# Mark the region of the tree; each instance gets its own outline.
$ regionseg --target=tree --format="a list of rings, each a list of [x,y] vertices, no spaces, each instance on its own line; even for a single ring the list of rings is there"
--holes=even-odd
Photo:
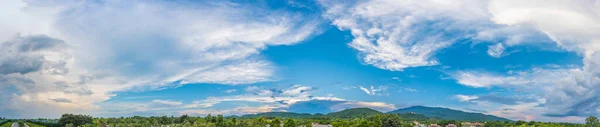
[[[399,116],[395,114],[387,114],[383,115],[383,116],[381,120],[382,124],[382,126],[387,127],[401,127],[402,125],[401,120]]]
[[[290,118],[291,119],[289,119],[284,123],[284,127],[296,127],[297,125],[296,121],[295,120]]]
[[[588,116],[590,117],[586,118],[586,126],[591,127],[600,127],[600,122],[598,118],[594,116]]]
[[[225,125],[224,119],[223,115],[220,114],[218,115],[217,116],[216,122],[218,127],[224,127]]]
[[[217,120],[213,121],[214,120],[211,114],[208,114],[205,118],[207,122],[213,122],[211,123],[217,122],[215,121]]]
[[[279,117],[277,117],[271,121],[270,126],[271,127],[281,127],[281,121]]]
[[[178,123],[182,123],[188,119],[190,117],[186,114],[181,116],[180,117],[178,121]]]
[[[520,121],[515,122],[515,125],[519,126],[520,125],[526,124],[527,122],[519,120]]]
[[[262,117],[259,117],[257,121],[258,125],[263,126],[265,126],[268,122],[264,116],[260,116]]]
[[[93,123],[93,119],[91,116],[87,115],[81,115],[67,114],[63,114],[59,120],[59,124],[62,126],[66,126],[67,124],[71,124],[74,126],[79,126],[87,124],[91,124]]]

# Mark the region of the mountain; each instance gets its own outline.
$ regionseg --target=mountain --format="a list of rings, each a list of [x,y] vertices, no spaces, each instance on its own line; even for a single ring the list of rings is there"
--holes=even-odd
[[[247,114],[240,117],[247,118],[253,118],[262,116],[267,117],[275,117],[292,118],[304,118],[317,117],[320,115],[318,114],[313,115],[311,114],[306,113],[302,113],[284,112],[264,112],[266,113],[251,114]],[[322,117],[322,114],[321,115]]]
[[[376,110],[368,108],[350,108],[352,109],[347,109],[337,112],[330,113],[326,114],[327,117],[340,118],[360,118],[364,116],[370,116],[380,114],[382,114],[383,113]]]
[[[352,108],[350,109],[346,109],[338,112],[334,112],[326,114],[327,115],[317,113],[317,114],[300,113],[286,112],[269,112],[254,114],[249,114],[241,116],[241,117],[246,118],[254,118],[262,116],[267,117],[272,117],[293,118],[308,118],[321,117],[342,118],[360,118],[363,116],[369,116],[378,114],[382,114],[383,113],[369,108]]]
[[[396,113],[402,120],[409,121],[425,121],[429,119],[430,119],[430,118],[426,116],[421,114],[411,113]]]
[[[435,107],[415,106],[414,106],[406,108],[400,109],[388,112],[389,113],[398,114],[407,113],[411,113],[422,114],[425,116],[432,118],[437,118],[449,120],[470,121],[510,121],[512,120],[491,115],[487,115],[479,113],[473,113],[456,110],[454,110],[446,108]]]

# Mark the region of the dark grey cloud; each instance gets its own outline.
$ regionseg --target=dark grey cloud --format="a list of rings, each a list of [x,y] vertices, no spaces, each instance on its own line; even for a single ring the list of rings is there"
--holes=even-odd
[[[38,71],[39,70],[41,70],[43,63],[43,58],[41,57],[35,56],[17,55],[13,55],[15,56],[5,56],[0,58],[0,74],[4,75],[9,74],[17,73],[21,74],[25,74]]]
[[[57,89],[62,90],[65,94],[69,94],[86,95],[90,95],[94,93],[85,85],[83,84],[73,84],[75,85],[68,84],[65,82],[56,82],[54,83]]]
[[[550,113],[544,114],[545,116],[554,117],[558,117],[577,116],[596,116],[600,115],[600,113],[598,113],[598,110],[600,110],[600,96],[594,96],[594,97],[586,99],[584,99],[581,101],[571,106],[563,113]]]
[[[72,103],[72,101],[68,99],[64,98],[56,98],[52,99],[49,99],[56,102],[67,103]]]
[[[509,108],[506,108],[502,109],[502,111],[514,111],[516,109]]]
[[[69,71],[64,67],[67,62],[61,61],[57,62],[47,61],[40,53],[34,53],[38,51],[49,50],[62,50],[58,47],[64,47],[65,43],[63,41],[49,37],[44,35],[26,36],[22,36],[18,35],[8,41],[4,42],[0,44],[0,64],[0,75],[4,75],[16,73],[21,74],[25,74],[42,70],[45,66],[52,73],[59,74],[63,74]]]
[[[475,112],[486,113],[487,111],[476,109],[468,108],[464,108],[465,110]]]

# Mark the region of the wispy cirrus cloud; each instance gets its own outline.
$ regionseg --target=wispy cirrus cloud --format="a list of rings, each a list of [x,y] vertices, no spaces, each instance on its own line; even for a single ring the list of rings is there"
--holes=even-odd
[[[358,89],[362,90],[364,92],[369,95],[383,95],[383,94],[379,92],[384,92],[388,89],[387,88],[386,86],[381,86],[377,87],[371,86],[367,88],[362,86],[359,86]]]
[[[10,0],[1,5],[0,18],[5,19],[0,25],[0,50],[4,55],[0,56],[0,87],[3,91],[0,113],[13,114],[22,114],[13,117],[53,117],[62,112],[91,112],[99,109],[97,103],[110,99],[116,92],[132,90],[150,90],[190,83],[207,83],[237,85],[278,80],[273,77],[275,66],[260,57],[260,52],[270,45],[294,45],[318,32],[319,19],[307,13],[296,13],[278,9],[262,8],[242,3],[223,1],[182,2],[158,1],[87,1],[79,2],[57,1],[32,1]],[[72,101],[68,104],[50,100],[54,98],[64,98]],[[273,12],[265,15],[258,15],[254,12]],[[8,87],[14,87],[16,91],[7,90]],[[57,110],[47,110],[49,107]]]
[[[600,72],[599,54],[600,48],[599,38],[600,18],[598,18],[600,4],[596,1],[572,1],[552,0],[548,1],[536,0],[524,2],[517,0],[439,1],[431,0],[419,1],[415,0],[399,1],[380,0],[349,2],[339,1],[323,1],[319,2],[326,8],[325,17],[332,20],[332,24],[343,30],[349,30],[355,38],[348,44],[360,53],[360,57],[364,63],[386,70],[399,71],[410,67],[429,66],[441,64],[432,56],[439,50],[463,42],[484,43],[488,44],[488,55],[498,58],[508,55],[506,49],[511,46],[539,43],[547,43],[556,45],[566,51],[575,52],[582,57],[583,66],[566,69],[544,69],[534,68],[528,71],[500,74],[483,71],[460,71],[452,76],[458,83],[476,88],[487,87],[530,88],[535,86],[539,89],[527,89],[547,100],[547,113],[556,114],[563,114],[554,116],[583,116],[599,114],[597,105],[588,102],[597,101],[598,90],[594,89],[600,85],[597,80]],[[545,116],[535,116],[539,119]]]

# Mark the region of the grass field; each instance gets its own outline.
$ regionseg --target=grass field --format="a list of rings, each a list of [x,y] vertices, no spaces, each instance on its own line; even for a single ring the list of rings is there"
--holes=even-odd
[[[30,127],[44,127],[44,126],[32,123],[28,122],[26,124]]]
[[[1,125],[0,126],[1,127],[11,127],[12,123],[13,122],[7,122]]]

